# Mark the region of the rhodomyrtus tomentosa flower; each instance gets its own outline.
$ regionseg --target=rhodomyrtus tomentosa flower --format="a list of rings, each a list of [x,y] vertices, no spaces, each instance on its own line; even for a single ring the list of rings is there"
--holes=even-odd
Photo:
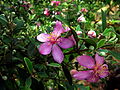
[[[104,57],[102,57],[97,54],[96,53],[95,58],[94,60],[91,56],[84,55],[80,56],[77,57],[77,60],[81,66],[83,66],[89,69],[90,70],[83,71],[71,70],[71,73],[73,77],[79,80],[86,80],[90,82],[97,82],[100,78],[104,78],[104,77],[108,76],[109,73],[108,66],[107,64],[104,64]]]
[[[63,33],[67,31],[62,27],[62,23],[60,21],[56,21],[56,24],[52,33],[48,34],[44,33],[41,33],[41,34],[37,36],[37,40],[41,42],[45,42],[44,43],[40,45],[39,50],[40,53],[44,55],[47,55],[51,53],[52,51],[52,55],[55,61],[59,63],[63,63],[62,62],[64,58],[63,52],[61,51],[60,47],[64,49],[70,48],[74,45],[73,41],[67,38],[61,37],[60,38],[61,33]]]

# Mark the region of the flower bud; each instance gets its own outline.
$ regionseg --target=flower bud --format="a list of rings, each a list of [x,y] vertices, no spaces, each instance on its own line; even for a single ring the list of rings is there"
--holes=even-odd
[[[92,30],[89,30],[91,31],[87,31],[89,32],[87,33],[90,38],[95,38],[96,36],[96,32]]]
[[[85,8],[83,8],[82,7],[81,12],[87,12],[89,11]]]
[[[78,17],[77,21],[80,22],[85,22],[86,21],[83,15],[79,16],[81,17]]]
[[[73,75],[78,72],[77,70],[73,69],[70,71],[71,76],[72,75]]]
[[[7,80],[7,76],[2,76],[3,81],[4,80]]]
[[[49,16],[50,14],[50,10],[49,12],[48,8],[45,8],[44,15]]]

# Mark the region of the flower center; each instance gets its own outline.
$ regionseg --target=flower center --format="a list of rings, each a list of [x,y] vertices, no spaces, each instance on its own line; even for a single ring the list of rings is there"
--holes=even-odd
[[[49,38],[51,43],[54,44],[58,42],[59,41],[57,36],[54,34],[50,34],[50,37]]]
[[[95,74],[96,75],[98,76],[100,74],[105,74],[103,73],[107,70],[107,66],[103,66],[99,67],[101,66],[97,66],[94,68]]]

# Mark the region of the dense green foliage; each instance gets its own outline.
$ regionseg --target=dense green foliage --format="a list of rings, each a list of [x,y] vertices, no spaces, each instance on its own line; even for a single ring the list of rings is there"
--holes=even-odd
[[[119,0],[61,0],[60,5],[56,6],[51,6],[51,0],[27,0],[25,2],[18,0],[1,0],[0,3],[0,50],[1,48],[0,55],[0,90],[46,90],[50,89],[55,90],[78,90],[79,87],[82,90],[90,90],[90,88],[97,88],[99,87],[103,89],[113,90],[115,88],[120,88],[120,76],[117,75],[120,74],[120,8],[120,4]],[[54,61],[51,54],[47,55],[43,55],[39,53],[38,48],[41,43],[35,38],[41,33],[48,33],[52,32],[56,19],[62,22],[64,26],[69,26],[72,31],[67,32],[62,35],[67,37],[73,35],[76,41],[76,45],[71,48],[62,50],[65,56],[64,61],[60,64]],[[76,80],[71,77],[70,70],[73,69],[77,69],[82,68],[78,64],[75,59],[78,56],[85,54],[92,56],[96,53],[105,57],[105,62],[108,64],[110,73],[109,76],[96,83],[90,83]],[[97,37],[95,38],[90,38],[87,34],[89,30],[95,30]],[[77,22],[78,17],[83,14],[87,22]],[[49,16],[44,15],[45,8],[47,8],[51,11]],[[83,8],[87,8],[88,12],[79,12]],[[76,31],[81,31],[83,35],[77,35]],[[61,12],[58,16],[55,12]]]

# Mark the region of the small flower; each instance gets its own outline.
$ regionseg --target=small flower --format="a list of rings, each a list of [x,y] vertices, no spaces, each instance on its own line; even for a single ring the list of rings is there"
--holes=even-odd
[[[50,10],[49,12],[48,8],[45,8],[44,15],[49,16],[50,14]]]
[[[61,51],[60,47],[64,49],[70,48],[74,45],[73,41],[67,38],[61,37],[59,36],[66,31],[64,29],[62,26],[62,23],[60,21],[56,21],[56,26],[55,24],[54,31],[53,32],[49,34],[41,33],[41,34],[37,36],[37,40],[41,42],[45,42],[44,43],[40,45],[39,50],[40,53],[44,55],[46,55],[50,54],[51,51],[52,53],[52,55],[55,61],[59,63],[63,63],[62,62],[64,58],[63,52]]]
[[[83,15],[79,16],[81,17],[78,17],[77,21],[80,22],[85,22],[86,21]]]
[[[109,73],[108,66],[107,64],[104,64],[104,57],[102,57],[97,54],[95,54],[95,59],[94,59],[90,56],[85,55],[79,56],[78,55],[77,60],[81,66],[83,66],[89,69],[90,70],[83,71],[71,70],[71,73],[73,77],[79,80],[87,80],[89,82],[97,82],[100,78],[104,78],[108,76]]]
[[[87,31],[89,32],[87,33],[90,38],[95,38],[96,36],[96,32],[92,30],[89,30],[91,31]]]
[[[61,2],[59,1],[51,1],[51,4],[53,7],[54,3],[57,7]]]
[[[82,7],[81,12],[87,12],[89,11],[85,8],[83,8]]]

